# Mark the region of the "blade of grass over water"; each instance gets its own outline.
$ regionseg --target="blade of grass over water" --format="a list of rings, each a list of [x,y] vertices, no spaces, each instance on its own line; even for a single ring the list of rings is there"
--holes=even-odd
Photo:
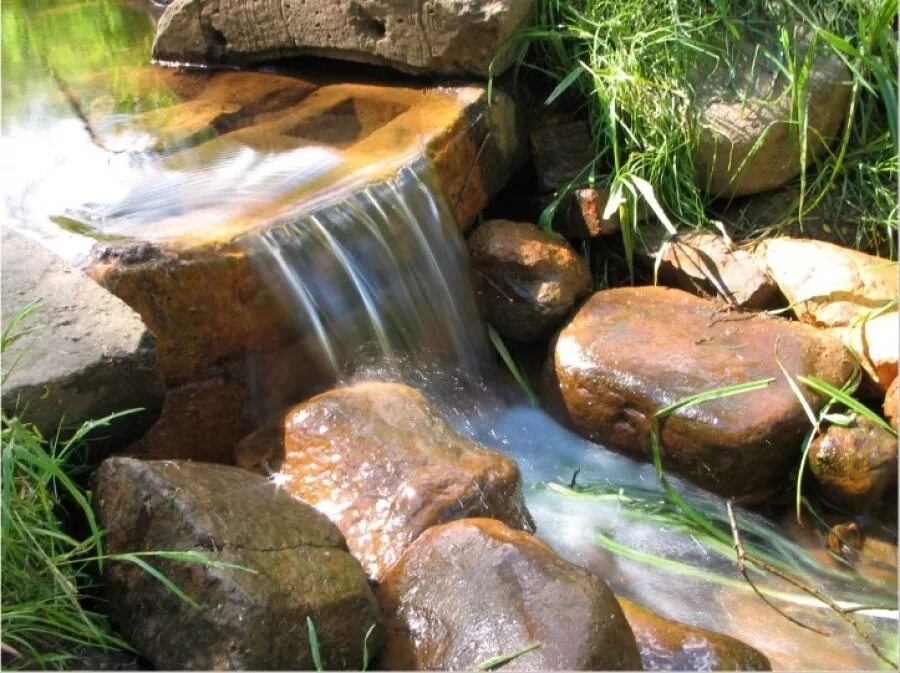
[[[500,336],[492,326],[488,325],[488,331],[491,342],[515,380],[525,393],[531,406],[537,408],[539,404],[539,399],[524,374],[523,374]]]

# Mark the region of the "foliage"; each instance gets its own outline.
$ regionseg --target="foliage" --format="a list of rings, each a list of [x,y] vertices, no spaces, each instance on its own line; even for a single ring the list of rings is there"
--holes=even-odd
[[[642,180],[652,185],[653,194],[674,223],[692,228],[709,226],[711,199],[696,182],[693,155],[699,137],[695,84],[715,70],[735,73],[748,58],[746,44],[754,44],[751,67],[769,67],[785,76],[793,111],[793,123],[803,154],[808,150],[807,83],[814,51],[829,50],[844,61],[853,77],[851,112],[840,142],[807,170],[801,172],[798,197],[780,221],[799,224],[815,210],[832,224],[851,223],[855,233],[850,243],[896,257],[897,105],[896,95],[897,39],[893,24],[897,13],[897,0],[611,0],[539,0],[534,26],[522,32],[518,68],[539,72],[555,85],[545,102],[561,102],[588,118],[596,145],[595,161],[582,172],[587,182],[603,184],[624,199],[620,207],[625,255],[630,266],[636,241],[648,232],[637,223],[638,202],[647,196],[635,186]],[[753,222],[740,235],[753,235]]]

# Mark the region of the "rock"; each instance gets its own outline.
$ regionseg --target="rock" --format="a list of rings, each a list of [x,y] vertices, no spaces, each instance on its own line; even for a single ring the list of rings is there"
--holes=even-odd
[[[772,238],[763,242],[757,249],[766,266],[768,272],[775,281],[801,321],[821,327],[834,327],[845,326],[867,317],[869,313],[896,298],[899,292],[896,262],[891,261],[825,242],[806,239]]]
[[[621,226],[618,213],[612,213],[608,220],[603,217],[610,195],[609,189],[585,187],[574,189],[568,193],[559,204],[552,220],[554,230],[569,239],[581,240],[611,234],[620,230]],[[544,208],[552,202],[552,197],[544,197]]]
[[[528,533],[512,530],[496,520],[466,519],[428,529],[411,545],[384,579],[376,593],[385,616],[386,640],[379,664],[383,670],[470,670],[491,657],[515,652],[536,642],[541,646],[504,665],[504,670],[641,670],[641,663],[633,635],[613,594],[601,579],[559,557],[551,548]]]
[[[555,192],[580,176],[580,182],[586,182],[588,177],[587,168],[595,157],[595,145],[586,122],[582,120],[573,120],[562,118],[553,118],[546,123],[533,130],[530,135],[530,142],[534,167],[538,177],[539,190],[543,192]]]
[[[895,377],[893,381],[889,386],[885,395],[883,406],[883,412],[885,417],[888,421],[896,430],[900,431],[900,414],[898,414],[898,406],[900,406],[900,387],[898,387],[898,382],[900,378]]]
[[[754,648],[732,637],[665,618],[646,608],[621,597],[616,597],[636,639],[644,669],[650,671],[706,671],[710,670],[753,671],[767,671],[772,669],[766,656]]]
[[[674,289],[656,287],[618,288],[595,293],[560,333],[548,365],[543,398],[559,416],[588,438],[646,460],[650,455],[650,419],[656,411],[689,396],[730,385],[771,378],[776,381],[764,389],[710,401],[675,413],[660,424],[664,466],[687,476],[709,490],[748,501],[759,500],[780,487],[798,457],[799,445],[810,423],[776,363],[774,350],[791,376],[813,375],[840,387],[853,371],[853,360],[840,343],[810,327],[781,319],[720,312],[714,303]],[[824,401],[807,391],[807,400],[815,411]]]
[[[698,144],[694,157],[698,185],[709,194],[728,197],[759,193],[784,185],[801,173],[801,150],[795,125],[792,121],[792,99],[786,78],[765,58],[757,58],[758,44],[745,44],[743,64],[737,66],[737,74],[725,68],[711,75],[704,71],[696,89],[696,103],[700,111]],[[843,62],[827,48],[818,48],[808,79],[808,137],[807,162],[811,163],[839,133],[849,107],[851,75]],[[795,56],[802,61],[807,55],[801,53]]]
[[[491,220],[480,226],[468,240],[474,270],[486,300],[487,318],[502,336],[522,342],[532,341],[548,335],[567,315],[578,300],[587,294],[591,286],[591,276],[587,262],[568,244],[528,223],[505,220]]]
[[[897,376],[900,345],[900,314],[895,310],[870,319],[862,319],[847,326],[832,328],[828,330],[840,339],[856,355],[859,362],[881,393],[885,393],[889,385]]]
[[[152,56],[157,60],[198,63],[223,63],[243,65],[281,58],[311,55],[389,66],[405,72],[487,76],[493,58],[497,56],[492,72],[499,74],[513,62],[515,52],[502,43],[530,20],[533,3],[527,0],[431,0],[426,3],[411,3],[394,0],[305,0],[296,4],[286,0],[255,2],[248,0],[174,0],[159,20]],[[246,21],[251,12],[254,21]]]
[[[136,565],[122,562],[107,565],[105,572],[112,615],[124,637],[160,670],[202,670],[241,669],[310,670],[314,667],[306,621],[309,616],[316,628],[325,668],[358,668],[363,664],[363,643],[370,627],[368,649],[375,653],[382,642],[381,615],[361,566],[349,553],[341,533],[320,513],[296,500],[266,480],[239,468],[184,461],[144,461],[128,458],[112,458],[104,462],[95,475],[95,504],[108,553],[160,551],[198,551],[214,562],[236,564],[250,570],[187,563],[150,557],[146,559],[200,605],[194,608]]]
[[[761,309],[775,308],[778,297],[778,287],[764,272],[754,254],[748,250],[731,244],[716,234],[696,232],[683,235],[665,244],[658,269],[660,282],[697,294],[720,297],[735,308]]]
[[[21,235],[4,228],[2,232],[2,320],[4,329],[33,302],[40,301],[38,308],[23,319],[13,331],[32,330],[3,352],[3,412],[8,415],[18,415],[37,426],[44,436],[53,437],[62,424],[68,432],[86,422],[131,409],[142,409],[115,420],[103,432],[105,449],[119,448],[139,437],[158,417],[165,393],[163,379],[157,364],[154,336],[131,308],[77,270],[40,245]]]
[[[853,424],[847,427],[832,425],[821,435],[814,440],[809,450],[809,467],[821,487],[826,498],[839,505],[858,511],[864,511],[876,503],[888,487],[896,481],[898,453],[896,437],[867,419],[857,416]]]
[[[235,450],[236,463],[244,468],[273,469],[285,490],[326,514],[346,536],[350,549],[374,579],[379,580],[409,544],[430,526],[469,516],[495,517],[514,527],[532,530],[534,525],[524,503],[519,472],[515,462],[502,454],[482,448],[457,434],[417,390],[401,384],[366,382],[348,388],[334,389],[290,409],[280,423],[270,424],[242,441]]]

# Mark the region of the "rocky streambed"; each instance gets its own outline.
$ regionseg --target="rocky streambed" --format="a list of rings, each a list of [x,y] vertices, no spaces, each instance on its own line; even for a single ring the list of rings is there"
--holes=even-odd
[[[647,283],[601,282],[589,262],[591,246],[612,246],[621,226],[604,190],[580,182],[561,200],[549,232],[536,213],[579,175],[592,148],[579,119],[540,121],[503,80],[492,90],[461,76],[485,75],[498,48],[530,16],[530,2],[426,2],[416,13],[392,3],[260,3],[251,10],[239,0],[175,0],[158,19],[132,3],[98,1],[3,10],[30,27],[19,65],[4,80],[4,154],[3,325],[36,300],[42,306],[24,320],[36,334],[4,352],[3,409],[49,434],[133,406],[95,446],[91,496],[109,554],[142,554],[181,594],[138,563],[105,564],[104,602],[113,624],[149,667],[161,669],[334,669],[725,670],[889,668],[896,659],[897,263],[812,238],[733,241],[724,233],[663,234],[633,252]],[[796,176],[790,143],[773,144],[731,175],[714,158],[704,163],[715,193],[747,194],[779,187]],[[271,63],[273,59],[314,55],[441,76],[427,81],[320,60]],[[99,54],[80,60],[71,41],[84,24],[99,28]],[[827,63],[816,70],[814,99],[843,100]],[[148,64],[155,27],[155,58],[252,69],[166,67]],[[826,137],[840,127],[840,104],[813,119]],[[756,144],[761,130],[748,121],[736,136],[741,151]],[[728,101],[714,101],[704,118],[734,120]],[[734,539],[742,552],[763,561],[741,574]],[[207,561],[192,563],[156,552],[200,552]],[[701,145],[720,155],[723,133],[710,133]],[[806,502],[799,524],[792,507]]]

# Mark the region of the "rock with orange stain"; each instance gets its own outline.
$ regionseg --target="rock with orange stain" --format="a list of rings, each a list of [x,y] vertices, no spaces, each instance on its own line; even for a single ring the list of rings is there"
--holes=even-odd
[[[661,409],[690,396],[728,386],[771,378],[775,381],[763,389],[709,401],[677,412],[660,423],[663,466],[685,475],[706,488],[723,495],[759,500],[785,484],[810,422],[776,362],[776,354],[791,376],[814,375],[840,387],[853,370],[853,359],[839,342],[815,329],[786,320],[723,312],[714,303],[677,290],[658,287],[638,287],[599,291],[590,298],[558,336],[545,376],[544,400],[563,419],[588,438],[642,459],[651,457],[650,433],[652,416]],[[804,394],[814,410],[825,401],[808,391]]]
[[[543,542],[529,534],[488,519],[466,519],[431,528],[418,538],[386,575],[376,594],[385,616],[386,640],[378,665],[385,670],[472,670],[487,659],[519,651],[536,643],[538,647],[512,660],[504,667],[513,670],[642,670],[634,636],[611,590],[600,578],[566,561]]]
[[[516,528],[531,530],[534,525],[524,504],[519,471],[514,461],[502,454],[482,448],[457,434],[417,390],[401,384],[368,382],[329,391],[290,409],[280,422],[269,424],[240,442],[235,451],[236,464],[246,468],[274,472],[273,478],[288,492],[324,512],[345,534],[350,548],[374,580],[380,580],[406,547],[430,526],[469,516],[495,517]]]
[[[694,670],[767,671],[772,669],[765,654],[739,640],[732,637],[665,618],[642,606],[621,597],[616,597],[633,632],[639,648],[644,669],[650,671],[689,671]]]
[[[476,278],[485,299],[488,320],[502,336],[521,342],[532,341],[548,335],[569,313],[577,301],[587,294],[591,285],[590,271],[586,261],[567,243],[541,230],[531,223],[505,220],[490,220],[482,225],[469,237],[468,242]]]

